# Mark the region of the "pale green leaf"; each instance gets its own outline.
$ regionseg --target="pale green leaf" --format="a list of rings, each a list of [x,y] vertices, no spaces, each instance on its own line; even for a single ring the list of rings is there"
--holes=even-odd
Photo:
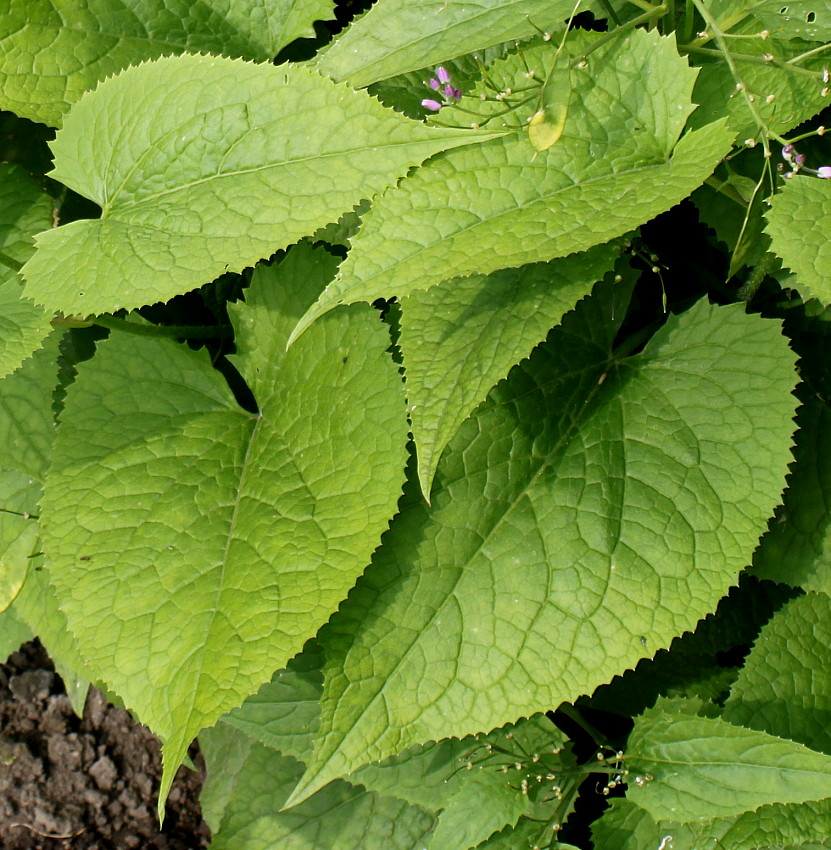
[[[322,667],[324,659],[319,646],[313,641],[283,669],[276,671],[269,682],[261,686],[257,693],[248,697],[242,705],[223,717],[224,721],[259,742],[301,761],[306,761],[312,755],[313,743],[312,737],[319,724],[319,699],[323,689]]]
[[[435,158],[375,201],[338,275],[304,319],[294,336],[317,317],[338,304],[408,294],[453,277],[553,259],[586,249],[621,235],[682,200],[705,179],[730,148],[729,134],[722,122],[678,138],[693,107],[691,96],[696,74],[678,54],[673,39],[639,29],[624,38],[615,39],[589,55],[584,69],[573,68],[574,85],[569,117],[561,140],[544,153],[535,152],[525,131]],[[491,76],[497,86],[526,86],[528,65],[543,80],[556,54],[550,44],[531,48],[494,66]],[[567,45],[576,52],[592,40],[575,36]],[[535,107],[527,105],[511,117],[521,124]]]
[[[314,35],[313,20],[333,17],[332,0],[202,0],[198,4],[185,0],[11,0],[0,18],[0,107],[32,120],[60,126],[65,111],[98,82],[132,64],[176,53],[204,52],[264,61],[272,60],[281,48],[296,38]]]
[[[394,799],[383,797],[337,780],[303,805],[284,812],[279,811],[302,771],[302,764],[267,747],[249,741],[244,734],[222,724],[216,729],[205,730],[200,736],[200,743],[207,762],[208,775],[202,799],[207,808],[212,830],[211,850],[355,850],[422,850],[433,825],[433,817],[423,810]]]
[[[822,0],[763,0],[749,7],[749,11],[771,32],[780,37],[820,41],[831,41],[831,8]]]
[[[811,593],[789,601],[762,630],[725,704],[724,719],[732,723],[794,740],[831,755],[831,672],[828,666],[828,649],[831,644],[831,598],[825,594]]]
[[[734,725],[720,718],[697,717],[664,701],[638,718],[627,745],[626,764],[631,776],[652,777],[640,784],[630,781],[627,796],[656,820],[674,820],[682,823],[737,815],[774,803],[801,803],[831,797],[831,757],[790,740]]]
[[[52,218],[52,201],[31,177],[19,166],[0,163],[0,251],[22,264],[33,254],[34,235],[50,226]],[[42,307],[23,297],[20,278],[15,271],[0,261],[0,379],[13,371],[42,344],[50,329],[49,318]]]
[[[794,359],[777,323],[746,315],[739,306],[720,308],[702,302],[681,317],[672,317],[640,355],[617,360],[612,345],[628,304],[627,286],[602,285],[576,308],[526,362],[519,364],[457,433],[440,462],[431,509],[411,495],[377,553],[373,564],[321,635],[327,660],[321,729],[314,760],[296,797],[368,760],[381,758],[419,741],[486,730],[585,693],[649,655],[711,611],[747,561],[784,484],[793,411]]]
[[[74,107],[52,145],[56,164],[51,176],[102,206],[102,219],[76,221],[38,236],[38,251],[24,269],[27,296],[59,312],[85,314],[146,305],[188,291],[228,271],[238,271],[309,234],[388,185],[434,152],[494,135],[429,128],[386,109],[367,94],[333,82],[304,66],[255,64],[218,57],[185,55],[149,62],[106,81]],[[97,143],[88,144],[93,131]]]
[[[58,334],[53,334],[51,339],[16,371],[0,380],[0,612],[8,607],[18,594],[40,548],[37,518],[43,478],[50,459],[55,432],[52,409],[52,391],[57,381]]]
[[[813,839],[823,842],[820,846],[826,846],[831,837],[831,800],[790,805],[764,806],[757,810],[733,817],[683,824],[672,821],[654,821],[647,812],[628,800],[616,799],[602,817],[592,825],[592,834],[595,850],[656,850],[666,837],[672,841],[665,841],[664,850],[701,850],[705,848],[723,848],[727,850],[779,850],[803,846],[802,841]]]
[[[440,742],[414,746],[378,764],[366,764],[350,775],[350,779],[384,795],[397,796],[412,804],[431,810],[448,809],[450,799],[456,799],[463,809],[467,807],[463,801],[471,796],[466,784],[471,778],[486,774],[498,795],[505,794],[505,775],[502,770],[506,764],[509,768],[508,784],[513,786],[514,793],[521,793],[520,784],[522,779],[528,779],[530,798],[534,801],[550,789],[550,785],[542,789],[536,778],[538,774],[560,773],[571,754],[564,755],[565,737],[543,714],[508,724],[485,735],[446,739]],[[474,787],[483,788],[479,778]],[[560,784],[565,785],[566,779],[560,778]]]
[[[386,797],[394,797],[429,811],[441,812],[431,846],[447,850],[452,846],[474,847],[498,830],[532,810],[538,818],[560,808],[559,819],[563,820],[570,809],[557,802],[553,806],[535,802],[550,791],[553,779],[541,784],[540,777],[560,774],[564,766],[564,735],[544,717],[536,716],[477,738],[453,739],[413,747],[382,762],[365,765],[348,776],[349,781]],[[317,645],[312,643],[269,683],[222,719],[252,739],[305,762],[312,754],[312,738],[319,724],[319,698],[324,687],[320,670],[324,658]],[[522,791],[521,780],[529,782],[528,794]],[[564,775],[558,781],[564,788],[570,780]],[[509,776],[502,772],[503,765],[510,763]],[[479,805],[487,797],[488,806]]]
[[[612,266],[618,246],[598,246],[588,252],[554,261],[447,281],[428,290],[416,292],[402,301],[400,346],[404,362],[413,436],[417,447],[419,480],[427,500],[439,457],[457,429],[497,381],[504,377],[512,366],[528,354],[562,318]]]
[[[95,676],[111,686],[137,715],[166,741],[162,800],[191,738],[241,701],[294,655],[326,619],[361,572],[395,508],[402,478],[407,427],[400,380],[388,354],[388,332],[370,308],[340,312],[304,345],[285,353],[289,330],[332,273],[336,259],[323,250],[300,245],[278,266],[258,268],[244,304],[232,307],[238,351],[235,362],[257,398],[258,416],[242,411],[205,354],[171,342],[116,336],[105,342],[69,388],[42,507],[46,561],[71,627]]]
[[[84,691],[92,675],[81,655],[78,645],[68,628],[66,616],[59,607],[56,592],[49,580],[49,574],[46,568],[31,569],[13,607],[16,613],[40,639],[54,663],[56,670],[62,677],[76,713],[81,714],[84,707],[78,692]]]
[[[25,642],[33,638],[33,634],[24,621],[19,617],[14,608],[0,612],[0,655],[1,663],[5,662],[9,655],[16,650]]]
[[[61,611],[42,560],[38,516],[44,478],[51,459],[55,432],[52,398],[58,375],[59,335],[55,333],[17,371],[0,381],[0,489],[2,496],[0,519],[0,592],[7,603],[12,597],[15,616],[41,639],[65,683],[70,697],[75,698],[74,682],[82,680],[81,690],[85,690],[88,673]],[[78,711],[79,697],[72,703]]]
[[[339,81],[345,80],[355,87],[363,87],[377,81],[512,40],[535,35],[542,29],[561,30],[575,7],[575,0],[478,0],[474,3],[457,0],[422,0],[418,4],[407,0],[379,0],[365,15],[355,22],[318,59],[317,66],[323,73]]]
[[[827,305],[831,302],[831,242],[828,238],[826,222],[831,214],[831,181],[798,175],[785,183],[781,192],[772,198],[770,210],[767,215],[768,223],[766,231],[771,237],[771,248],[796,275],[797,285],[805,298],[815,297]]]

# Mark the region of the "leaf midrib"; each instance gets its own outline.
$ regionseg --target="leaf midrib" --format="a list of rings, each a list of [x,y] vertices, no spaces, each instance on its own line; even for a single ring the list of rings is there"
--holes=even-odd
[[[558,453],[561,448],[567,443],[582,422],[594,399],[601,390],[601,385],[595,384],[588,395],[580,411],[548,454],[540,460],[538,468],[508,506],[496,520],[493,526],[474,552],[464,561],[469,564],[480,552],[517,506],[526,496],[530,489],[547,467],[550,458]],[[414,636],[407,646],[404,652],[399,654],[393,666],[371,698],[365,702],[365,707],[347,728],[340,724],[338,730],[343,732],[337,747],[321,765],[315,775],[318,775],[337,753],[342,743],[353,733],[360,720],[380,697],[386,684],[398,670],[420,640],[424,631],[430,627],[454,592],[464,573],[464,569],[460,567],[456,570],[457,575],[447,593],[445,599],[430,616],[424,626]],[[569,373],[563,380],[609,365],[607,360]]]
[[[442,240],[431,243],[372,274],[361,276],[360,282],[363,287],[369,282],[386,276],[403,265],[410,265],[414,259],[433,252],[437,245],[445,245],[442,252],[446,257],[448,241],[467,234],[479,227],[497,222],[502,218],[530,209],[539,204],[545,204],[546,201],[566,192],[580,190],[597,182],[636,175],[654,169],[673,165],[671,159],[660,162],[590,178],[582,182],[559,188],[543,196],[538,196],[531,201],[513,206],[486,218],[478,218],[476,222],[444,236]],[[350,271],[350,276],[355,277],[354,272]],[[442,210],[436,207],[435,212]],[[519,267],[520,264],[508,268]],[[580,226],[577,222],[574,227]]]

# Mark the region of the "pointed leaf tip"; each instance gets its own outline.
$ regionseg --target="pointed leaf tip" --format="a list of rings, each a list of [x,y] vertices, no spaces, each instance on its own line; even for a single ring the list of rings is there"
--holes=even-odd
[[[334,304],[328,306],[324,305],[318,300],[312,304],[303,316],[299,320],[289,336],[286,345],[287,352],[294,344],[311,326],[316,320],[338,305]]]

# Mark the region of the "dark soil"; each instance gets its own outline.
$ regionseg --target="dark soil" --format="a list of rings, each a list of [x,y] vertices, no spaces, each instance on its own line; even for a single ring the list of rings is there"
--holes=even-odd
[[[91,688],[82,719],[74,714],[61,680],[39,642],[33,640],[0,665],[0,847],[6,850],[129,850],[133,848],[153,848],[157,850],[197,850],[209,845],[209,831],[202,819],[198,798],[203,779],[201,774],[181,767],[169,796],[164,827],[160,832],[156,811],[160,766],[160,741],[122,709],[109,705],[101,692]],[[196,765],[203,765],[197,751],[190,753]]]

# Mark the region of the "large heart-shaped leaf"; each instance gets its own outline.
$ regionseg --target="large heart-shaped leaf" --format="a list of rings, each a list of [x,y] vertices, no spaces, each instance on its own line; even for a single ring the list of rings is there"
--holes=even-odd
[[[403,508],[364,577],[322,634],[326,658],[321,724],[315,756],[295,800],[329,779],[419,741],[485,730],[587,693],[686,630],[716,605],[747,561],[781,492],[788,463],[793,411],[794,359],[777,323],[746,314],[740,306],[715,307],[702,302],[681,317],[672,317],[641,354],[619,360],[612,345],[626,312],[629,288],[604,283],[575,309],[537,350],[492,391],[488,401],[463,425],[441,459],[430,509],[417,498]]]
[[[101,219],[77,221],[40,235],[37,252],[24,269],[26,295],[58,312],[88,314],[135,307],[165,300],[211,280],[226,271],[238,271],[309,234],[388,185],[436,151],[484,138],[481,132],[429,128],[383,107],[367,93],[339,85],[304,66],[259,65],[219,57],[182,55],[134,67],[105,82],[73,108],[53,144],[55,168],[51,176],[102,206]]]
[[[525,129],[487,143],[437,157],[375,200],[338,275],[304,319],[294,336],[318,316],[340,303],[404,295],[454,277],[553,259],[586,249],[623,234],[679,202],[703,182],[730,147],[730,135],[722,121],[681,136],[686,120],[695,107],[691,97],[696,74],[678,54],[673,39],[639,30],[597,47],[579,67],[573,67],[571,103],[561,140],[544,152],[535,151]],[[488,73],[489,85],[507,90],[527,88],[529,73],[544,81],[557,53],[544,43],[495,63]],[[526,101],[503,120],[524,125],[536,107]],[[574,60],[592,47],[592,38],[575,36],[568,41]],[[473,99],[471,107],[489,115],[502,106]]]
[[[362,570],[395,508],[403,473],[407,425],[400,381],[386,349],[390,338],[371,309],[340,311],[301,350],[284,352],[288,331],[334,270],[335,257],[301,245],[278,266],[258,268],[245,305],[232,308],[239,353],[235,359],[259,405],[258,415],[242,410],[205,355],[171,342],[116,337],[103,344],[69,389],[42,506],[44,542],[50,573],[73,631],[94,674],[112,686],[143,721],[166,740],[162,800],[184,752],[197,731],[240,702],[293,656],[323,623]]]

